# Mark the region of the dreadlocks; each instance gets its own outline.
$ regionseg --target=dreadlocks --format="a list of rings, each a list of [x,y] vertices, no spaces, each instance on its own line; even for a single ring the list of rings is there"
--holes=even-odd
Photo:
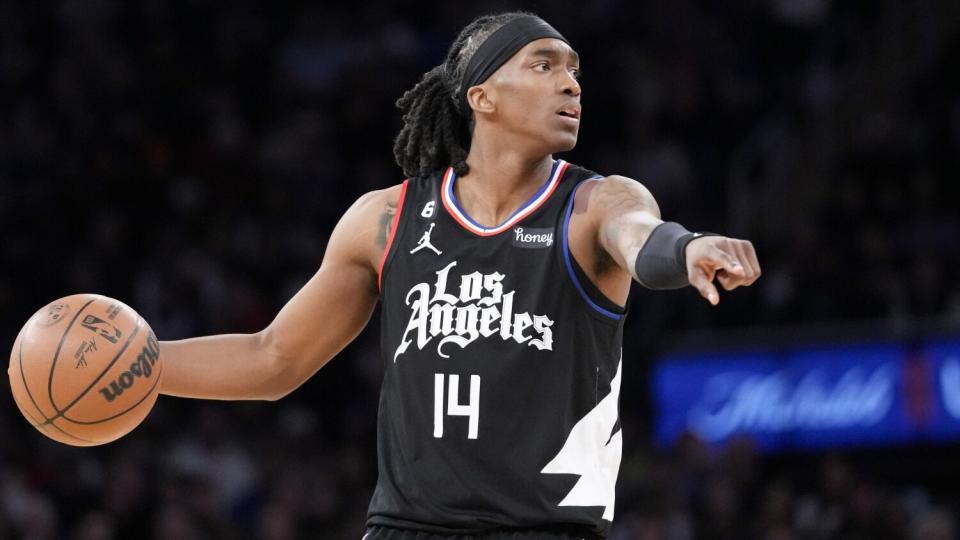
[[[451,46],[443,63],[427,72],[413,88],[405,92],[395,105],[402,111],[404,125],[394,142],[394,153],[396,161],[407,176],[413,177],[428,174],[451,165],[458,176],[466,175],[469,171],[466,160],[469,149],[473,120],[472,110],[461,110],[458,98],[463,73],[472,56],[487,37],[514,18],[531,14],[523,12],[512,12],[501,14],[480,16],[463,29]]]

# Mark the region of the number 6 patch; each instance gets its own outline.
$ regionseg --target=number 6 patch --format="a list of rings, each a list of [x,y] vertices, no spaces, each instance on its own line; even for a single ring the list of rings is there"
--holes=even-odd
[[[435,210],[436,204],[433,199],[425,204],[421,211],[420,216],[423,218],[429,219],[433,217]]]

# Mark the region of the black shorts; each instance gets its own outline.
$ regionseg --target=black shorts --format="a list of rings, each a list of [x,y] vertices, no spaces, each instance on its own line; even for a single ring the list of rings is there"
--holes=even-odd
[[[515,529],[500,529],[487,532],[462,534],[437,533],[375,525],[370,525],[362,540],[603,540],[600,536],[594,533],[586,531],[579,527],[562,526]]]

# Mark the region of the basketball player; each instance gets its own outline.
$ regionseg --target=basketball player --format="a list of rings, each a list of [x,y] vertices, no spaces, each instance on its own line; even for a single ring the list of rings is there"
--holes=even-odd
[[[398,101],[405,122],[393,152],[409,180],[362,196],[348,209],[333,232],[320,269],[265,329],[253,335],[223,335],[161,343],[165,367],[163,394],[210,399],[278,399],[299,387],[360,333],[379,300],[382,305],[381,347],[385,369],[378,419],[379,479],[369,509],[367,539],[486,538],[596,538],[606,536],[613,520],[615,483],[621,454],[618,402],[622,369],[621,340],[631,279],[656,290],[692,285],[714,306],[720,300],[714,279],[727,290],[752,284],[761,273],[751,242],[689,232],[677,223],[663,222],[655,199],[639,182],[618,175],[604,176],[552,156],[575,147],[581,115],[578,55],[564,37],[544,21],[525,12],[480,17],[463,29],[444,60]]]

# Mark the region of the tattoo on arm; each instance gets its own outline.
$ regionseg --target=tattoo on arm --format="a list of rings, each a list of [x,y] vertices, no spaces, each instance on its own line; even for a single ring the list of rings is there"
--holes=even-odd
[[[397,209],[397,201],[389,201],[384,207],[379,219],[378,236],[378,243],[381,250],[385,249],[390,235],[393,219]]]
[[[647,190],[637,182],[627,179],[608,178],[604,183],[603,189],[596,190],[596,203],[602,207],[607,214],[617,215],[635,211],[645,211],[650,212],[659,217],[659,209]]]
[[[602,225],[600,232],[602,236],[599,248],[616,261],[633,276],[632,263],[651,231],[660,222],[660,211],[652,195],[640,184],[630,179],[619,177],[611,177],[604,180],[602,188],[594,190],[592,201],[603,214],[600,218]]]

